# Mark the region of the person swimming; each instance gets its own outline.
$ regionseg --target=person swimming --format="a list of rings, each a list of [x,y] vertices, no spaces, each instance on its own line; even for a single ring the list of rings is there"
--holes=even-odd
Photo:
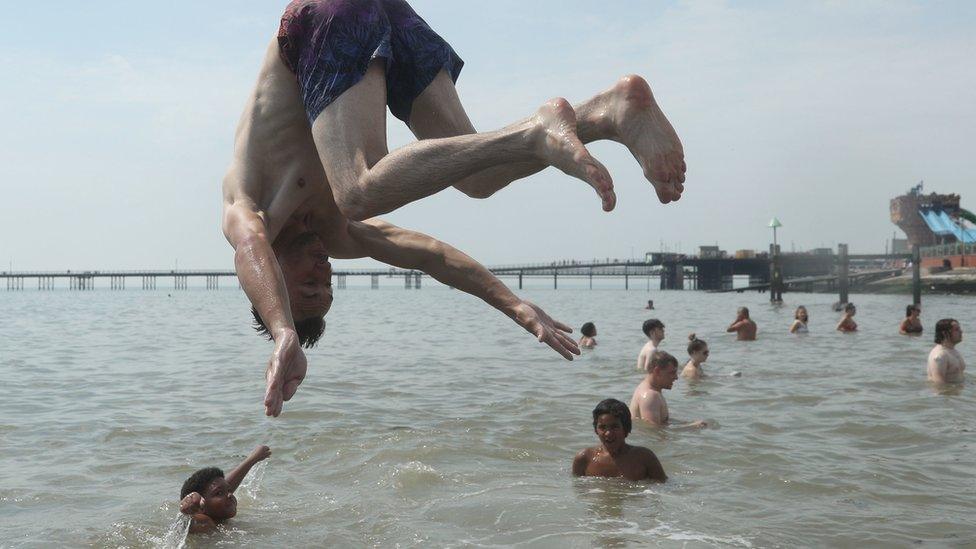
[[[965,378],[964,374],[966,365],[956,346],[962,341],[962,328],[956,319],[946,318],[938,321],[935,327],[935,345],[928,356],[927,367],[927,376],[929,381],[942,384],[947,383],[962,383]]]
[[[808,326],[809,316],[806,307],[801,305],[802,306],[797,307],[794,314],[795,319],[790,328],[790,333],[797,334],[803,334],[808,333]]]
[[[737,311],[737,316],[734,322],[727,328],[726,332],[736,332],[738,341],[752,341],[756,339],[757,330],[757,326],[755,322],[751,320],[748,307],[739,307]]]
[[[687,349],[690,358],[684,367],[681,373],[681,377],[690,380],[697,380],[706,377],[701,366],[708,358],[710,352],[707,343],[703,340],[697,338],[695,332],[688,336],[689,342]]]
[[[237,515],[237,501],[234,493],[253,466],[259,462],[271,456],[271,449],[267,446],[262,445],[257,447],[236,467],[225,476],[221,469],[214,467],[203,468],[192,474],[183,484],[180,495],[180,512],[191,516],[190,533],[210,532],[219,524]]]
[[[844,307],[844,313],[835,330],[845,333],[852,333],[857,331],[857,324],[853,319],[856,313],[856,306],[852,303],[847,303]]]
[[[665,337],[665,325],[658,319],[647,319],[642,326],[642,331],[648,339],[648,340],[642,348],[638,356],[636,369],[642,372],[648,372],[650,359],[654,352],[656,352],[658,346]]]
[[[923,326],[920,317],[921,309],[918,304],[913,304],[906,307],[906,314],[899,327],[899,333],[903,335],[921,335],[923,332]]]
[[[579,347],[591,349],[597,345],[595,338],[597,331],[593,322],[585,322],[580,329],[582,335],[579,341]]]
[[[677,360],[673,355],[662,351],[657,351],[652,354],[648,371],[644,379],[635,389],[629,407],[631,416],[635,419],[643,420],[654,426],[661,427],[670,425],[669,409],[663,395],[663,390],[672,388],[674,382],[677,378]],[[699,420],[691,423],[677,426],[686,427],[703,428],[707,426],[707,422]]]
[[[573,476],[622,477],[632,481],[647,480],[665,482],[667,477],[660,462],[654,452],[644,447],[628,445],[625,440],[632,430],[632,420],[630,411],[624,403],[615,399],[605,399],[598,404],[592,413],[594,430],[601,444],[597,446],[584,449],[577,453],[572,464]]]

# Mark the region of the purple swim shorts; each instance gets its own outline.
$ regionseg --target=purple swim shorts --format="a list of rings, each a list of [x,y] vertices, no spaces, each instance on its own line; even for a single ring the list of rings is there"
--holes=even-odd
[[[298,79],[306,112],[310,123],[334,100],[363,77],[371,60],[377,58],[386,58],[387,101],[392,114],[401,120],[408,121],[413,101],[444,68],[455,82],[464,63],[446,41],[436,34],[418,14],[403,0],[293,0],[287,7],[282,17],[278,37],[281,58]]]

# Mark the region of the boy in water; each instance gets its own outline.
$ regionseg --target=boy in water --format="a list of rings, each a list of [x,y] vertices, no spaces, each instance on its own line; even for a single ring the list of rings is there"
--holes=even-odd
[[[237,511],[237,501],[234,493],[252,467],[257,463],[271,456],[270,447],[262,445],[257,447],[236,467],[225,476],[221,469],[214,467],[203,468],[197,471],[184,482],[181,491],[180,511],[191,516],[190,533],[208,532],[214,529],[216,524],[234,517]]]
[[[665,337],[665,326],[659,319],[649,319],[644,322],[641,329],[649,341],[644,345],[639,353],[636,366],[637,370],[645,373],[649,371],[649,364],[651,355],[657,351],[657,347]]]
[[[628,445],[625,441],[631,430],[632,425],[630,412],[624,403],[615,399],[607,399],[600,402],[592,412],[594,430],[602,445],[581,450],[573,459],[572,470],[574,476],[623,477],[632,481],[647,479],[662,482],[666,481],[667,477],[656,455],[648,448]]]
[[[578,345],[582,348],[593,349],[597,344],[595,338],[597,334],[597,330],[593,322],[587,322],[582,325],[581,330],[582,337],[580,339]]]
[[[734,322],[727,328],[727,332],[736,332],[738,341],[752,341],[756,339],[757,330],[757,326],[755,322],[751,320],[749,311],[747,307],[740,307],[737,311],[737,316]]]

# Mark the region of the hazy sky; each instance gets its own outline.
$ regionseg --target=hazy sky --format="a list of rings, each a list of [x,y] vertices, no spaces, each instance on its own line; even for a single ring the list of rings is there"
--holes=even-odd
[[[385,216],[391,222],[435,235],[488,264],[630,256],[665,247],[690,252],[700,245],[717,243],[727,250],[768,246],[770,216],[783,221],[779,239],[786,250],[848,242],[853,252],[880,252],[896,228],[889,220],[888,201],[924,178],[927,190],[961,193],[963,206],[976,211],[976,3],[879,1],[777,2],[515,1],[417,0],[411,4],[467,61],[457,87],[477,128],[491,130],[533,112],[543,100],[560,95],[579,102],[628,73],[644,74],[683,141],[689,170],[684,199],[663,207],[625,148],[609,142],[589,146],[614,175],[619,206],[607,215],[589,187],[552,169],[517,183],[486,200],[473,200],[451,189]],[[232,251],[220,233],[220,182],[230,157],[234,128],[268,42],[275,33],[285,1],[4,2],[0,30],[0,264],[18,269],[153,268],[232,268]],[[390,117],[391,148],[412,139],[401,123]]]

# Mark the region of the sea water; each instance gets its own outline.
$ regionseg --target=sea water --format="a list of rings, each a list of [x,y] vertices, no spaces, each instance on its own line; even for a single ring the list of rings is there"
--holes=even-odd
[[[180,484],[201,466],[235,467],[256,444],[270,444],[274,456],[257,466],[238,491],[238,515],[211,535],[190,535],[186,546],[389,547],[471,546],[592,547],[645,546],[706,547],[976,545],[976,447],[976,384],[938,390],[924,380],[935,320],[954,316],[966,330],[976,331],[976,298],[927,295],[923,301],[924,336],[913,338],[896,333],[908,297],[854,295],[860,332],[837,334],[833,295],[787,294],[784,306],[771,306],[767,295],[609,289],[530,289],[520,293],[576,328],[589,320],[597,325],[599,347],[567,362],[502,315],[462,292],[429,285],[419,291],[396,288],[338,290],[323,341],[308,353],[308,378],[277,420],[263,415],[264,371],[272,346],[252,333],[247,298],[238,290],[0,292],[0,546],[178,547],[183,541],[178,509]],[[640,379],[634,363],[644,342],[640,323],[655,316],[667,324],[663,348],[685,362],[688,332],[708,341],[711,352],[703,382],[679,381],[665,394],[675,421],[707,420],[710,428],[699,431],[635,427],[627,441],[654,449],[670,478],[664,485],[570,476],[570,464],[577,450],[597,443],[591,424],[592,407],[607,396],[627,402]],[[724,331],[740,305],[749,306],[759,326],[758,342],[738,342]],[[787,334],[796,304],[810,309],[810,335]],[[976,334],[958,347],[971,366],[976,364]],[[653,298],[657,311],[642,309]]]

